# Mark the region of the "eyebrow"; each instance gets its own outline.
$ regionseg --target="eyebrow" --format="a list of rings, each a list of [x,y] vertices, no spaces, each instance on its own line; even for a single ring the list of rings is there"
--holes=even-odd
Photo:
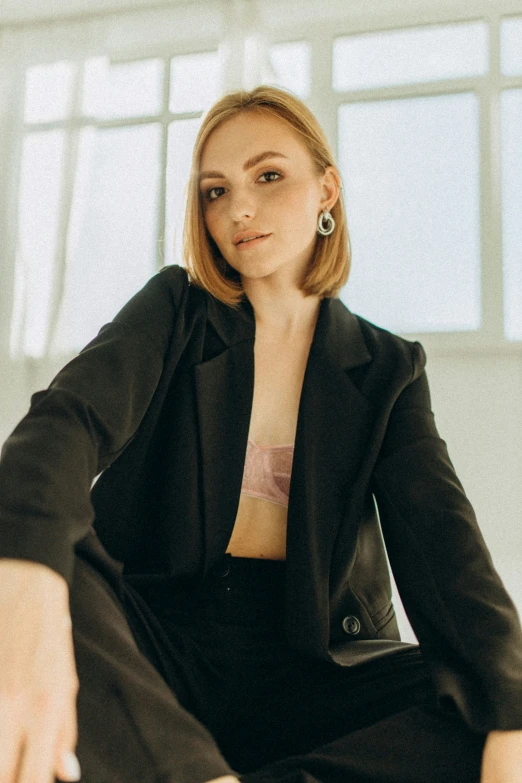
[[[287,158],[287,156],[277,151],[265,151],[254,156],[248,159],[243,166],[243,170],[246,171],[268,158]],[[205,179],[216,178],[220,178],[224,179],[226,177],[221,172],[215,171],[202,171],[199,176],[199,182]]]

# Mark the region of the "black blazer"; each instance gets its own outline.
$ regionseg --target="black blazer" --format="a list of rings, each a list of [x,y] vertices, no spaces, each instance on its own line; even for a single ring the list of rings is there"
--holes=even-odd
[[[420,344],[408,342],[352,314],[337,298],[322,300],[300,399],[288,512],[286,584],[287,637],[297,649],[340,665],[350,665],[403,648],[395,618],[383,538],[401,597],[431,672],[441,706],[459,711],[473,730],[522,729],[522,637],[517,613],[493,566],[474,515],[435,426],[424,367],[426,357]],[[59,372],[48,389],[32,395],[30,411],[4,445],[0,467],[0,556],[25,558],[48,564],[71,582],[75,550],[99,540],[125,574],[193,574],[211,569],[228,547],[238,505],[253,396],[255,318],[247,298],[236,311],[191,284],[184,269],[170,265],[153,277],[80,353]]]

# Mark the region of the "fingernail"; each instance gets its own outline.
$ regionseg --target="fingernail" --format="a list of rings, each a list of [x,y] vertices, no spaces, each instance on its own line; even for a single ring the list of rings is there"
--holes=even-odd
[[[81,770],[79,762],[76,756],[73,752],[68,751],[62,754],[64,769],[67,775],[67,780],[73,783],[80,780],[81,776]]]

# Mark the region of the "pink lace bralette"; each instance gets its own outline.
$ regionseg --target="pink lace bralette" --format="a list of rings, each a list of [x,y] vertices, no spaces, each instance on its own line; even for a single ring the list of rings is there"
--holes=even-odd
[[[269,501],[288,508],[289,491],[294,450],[294,445],[259,446],[249,438],[248,441],[241,493]]]

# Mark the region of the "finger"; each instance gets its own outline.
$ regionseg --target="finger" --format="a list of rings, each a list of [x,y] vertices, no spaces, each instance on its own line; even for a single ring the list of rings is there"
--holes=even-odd
[[[75,703],[70,706],[65,716],[58,734],[55,756],[55,767],[56,777],[62,781],[75,781],[79,780],[81,773],[78,760],[75,754],[78,736],[77,733],[77,715]]]
[[[22,759],[19,778],[15,783],[54,783],[55,778],[54,771],[55,752],[58,729],[56,725],[56,719],[57,707],[55,698],[44,694],[39,699],[30,725],[28,729],[24,752]]]
[[[10,700],[4,697],[0,697],[0,781],[8,783],[15,782],[17,779],[23,751],[23,733],[21,727],[21,715],[17,705]]]
[[[81,773],[80,766],[75,751],[78,740],[77,709],[77,698],[80,684],[76,670],[71,617],[67,616],[68,628],[66,635],[66,651],[69,657],[69,666],[70,672],[66,678],[68,685],[68,691],[64,698],[65,710],[59,726],[57,742],[55,750],[55,771],[59,780],[68,781],[78,781]]]
[[[0,781],[7,783],[16,783],[19,778],[19,773],[23,751],[23,741],[20,739],[17,741],[10,739],[9,735],[2,735],[2,746],[0,749]]]

